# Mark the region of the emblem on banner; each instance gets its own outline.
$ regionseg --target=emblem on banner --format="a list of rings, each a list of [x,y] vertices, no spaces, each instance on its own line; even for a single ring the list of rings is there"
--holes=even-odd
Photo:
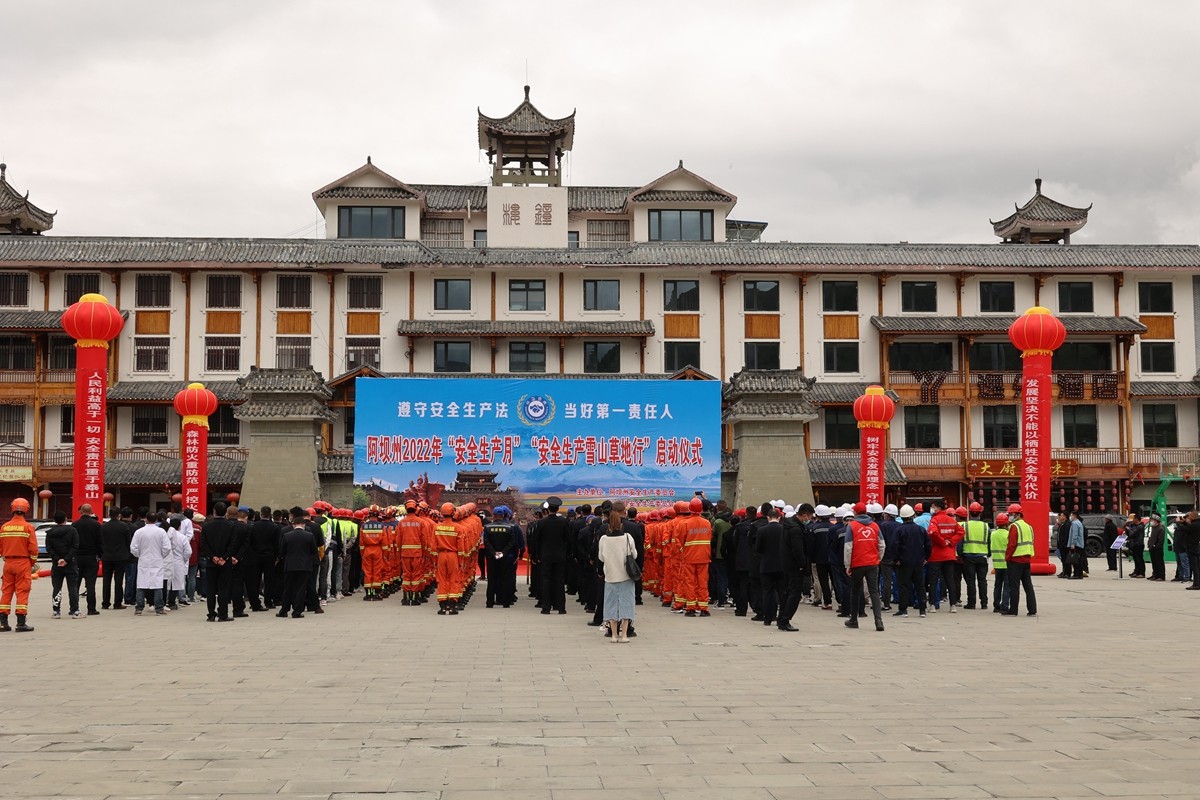
[[[534,426],[544,426],[553,420],[555,413],[555,405],[553,399],[548,396],[535,395],[531,396],[527,395],[521,397],[517,407],[518,416],[524,424]]]

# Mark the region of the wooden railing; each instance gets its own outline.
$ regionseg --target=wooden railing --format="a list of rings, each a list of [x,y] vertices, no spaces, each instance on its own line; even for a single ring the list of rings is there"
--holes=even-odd
[[[6,371],[0,370],[0,383],[7,384],[61,383],[73,383],[75,379],[75,370],[43,370],[39,372],[35,370],[12,370]]]

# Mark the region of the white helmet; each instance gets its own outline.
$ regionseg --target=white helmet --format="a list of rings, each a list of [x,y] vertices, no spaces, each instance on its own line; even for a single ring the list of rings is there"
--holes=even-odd
[[[852,513],[851,509],[850,509],[845,506],[840,506],[833,511],[833,516],[838,519],[843,519],[848,516]]]
[[[833,512],[829,506],[822,504],[815,506],[814,515],[820,518],[826,518],[831,516]]]
[[[899,512],[895,504],[887,504],[883,509],[883,513],[895,517],[899,515]]]
[[[791,505],[785,505],[783,509],[783,513],[785,517],[789,518],[793,518],[796,513],[795,508]]]
[[[786,504],[783,500],[773,500],[769,503],[774,507],[780,509],[784,508]]]
[[[883,514],[884,512],[883,506],[877,503],[870,503],[866,505],[866,514],[873,515]]]
[[[899,516],[904,519],[913,519],[915,515],[915,510],[910,504],[904,504],[899,510]]]

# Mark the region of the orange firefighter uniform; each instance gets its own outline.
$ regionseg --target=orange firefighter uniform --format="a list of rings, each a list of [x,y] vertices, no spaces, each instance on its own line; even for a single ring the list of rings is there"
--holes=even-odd
[[[701,515],[702,505],[698,499],[691,504],[692,515],[680,518],[681,548],[679,570],[681,591],[687,616],[697,613],[708,616],[708,574],[711,557],[711,546],[713,533],[711,523]]]
[[[0,529],[0,555],[4,560],[3,573],[0,587],[0,630],[9,631],[8,615],[15,596],[15,610],[18,631],[31,631],[32,627],[26,625],[29,595],[33,573],[36,569],[38,546],[34,527],[24,518],[29,504],[19,497],[12,505],[14,514]]]
[[[383,583],[383,546],[385,533],[383,525],[376,513],[371,513],[361,527],[359,535],[359,544],[364,578],[365,600],[383,599],[380,593]]]

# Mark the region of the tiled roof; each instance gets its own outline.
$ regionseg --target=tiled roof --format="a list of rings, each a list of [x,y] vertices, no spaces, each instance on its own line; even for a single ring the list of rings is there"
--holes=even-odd
[[[107,486],[156,486],[165,484],[176,487],[180,484],[182,471],[180,458],[166,458],[150,460],[132,460],[112,458],[105,460],[105,481]],[[208,462],[208,481],[210,485],[225,486],[240,486],[244,477],[245,461],[210,455]]]
[[[188,381],[132,380],[124,380],[109,387],[107,395],[108,402],[135,402],[158,401],[171,402],[179,392],[186,388]],[[241,384],[236,380],[207,382],[203,385],[215,394],[220,403],[240,403],[246,399],[246,394]]]
[[[260,393],[291,394],[310,394],[328,399],[332,396],[320,373],[316,372],[312,367],[295,369],[277,368],[261,368],[252,366],[248,375],[237,380],[248,396]]]
[[[568,203],[570,211],[586,212],[590,211],[617,212],[622,210],[630,193],[636,191],[638,187],[593,187],[573,186],[568,188]]]
[[[299,269],[341,265],[381,265],[385,268],[466,264],[491,265],[569,265],[606,267],[664,266],[749,268],[765,272],[810,269],[851,272],[880,269],[915,272],[982,269],[1009,272],[1075,270],[1115,272],[1130,269],[1200,269],[1200,247],[1193,245],[1089,245],[917,244],[673,243],[643,242],[608,248],[429,248],[414,240],[330,239],[272,239],[15,236],[0,236],[0,267],[26,267],[36,264],[111,264],[168,263],[250,265],[282,265]]]
[[[440,212],[463,211],[469,208],[474,212],[487,210],[487,185],[458,185],[412,184],[413,188],[423,193],[425,197],[426,208],[431,211]]]
[[[864,394],[867,387],[874,384],[863,382],[842,383],[818,381],[808,392],[806,396],[809,401],[815,404],[842,404],[851,403]],[[899,397],[893,390],[889,390],[885,393],[894,401],[899,401]]]
[[[7,165],[0,164],[0,217],[11,218],[25,218],[26,226],[40,232],[52,228],[55,214],[47,212],[28,201],[28,191],[23,196],[7,181],[6,176]]]
[[[845,458],[817,458],[807,460],[813,485],[858,485],[860,481],[860,462],[858,458],[847,457]],[[899,465],[893,459],[887,458],[885,464],[884,480],[886,484],[898,484],[907,482],[907,477]]]
[[[806,420],[815,419],[818,414],[817,409],[808,401],[784,401],[769,400],[761,401],[740,399],[728,404],[723,413],[723,421],[730,422],[745,418],[760,419],[783,419]]]
[[[62,331],[61,320],[63,311],[0,311],[0,330],[13,331]]]
[[[964,317],[942,316],[873,316],[870,321],[879,331],[887,333],[1005,333],[1017,317],[1013,316],[982,316]],[[1127,317],[1062,315],[1058,317],[1063,323],[1067,333],[1112,334],[1143,333],[1148,329],[1137,320]]]
[[[319,454],[318,459],[318,473],[353,473],[353,455],[347,454]]]
[[[652,189],[638,194],[636,197],[631,198],[631,202],[642,203],[663,203],[674,202],[695,203],[699,202],[714,203],[728,203],[733,201],[732,196],[717,191],[697,191]]]
[[[1200,397],[1200,380],[1193,380],[1187,381],[1131,381],[1129,394],[1133,397],[1182,397],[1187,398]]]
[[[444,335],[457,336],[501,337],[520,336],[571,336],[594,335],[637,337],[654,336],[654,324],[650,321],[485,321],[406,320],[398,322],[397,331],[398,335],[417,336]]]
[[[492,132],[522,136],[535,135],[551,135],[565,133],[567,137],[563,145],[563,150],[570,150],[572,145],[575,111],[565,118],[553,119],[540,112],[531,102],[529,96],[530,87],[526,86],[524,101],[505,117],[492,118],[478,111],[479,149],[488,150],[488,134]]]
[[[803,393],[808,391],[814,386],[815,378],[806,378],[800,369],[782,370],[755,370],[745,369],[734,374],[723,389],[723,396],[727,399],[746,394],[773,393]]]
[[[250,399],[235,408],[234,415],[238,420],[261,419],[288,419],[319,420],[333,423],[338,417],[337,413],[315,398],[305,398],[296,400],[275,400]]]
[[[740,465],[739,453],[737,449],[729,451],[722,451],[722,472],[738,472]]]
[[[459,374],[422,372],[418,373],[395,372],[387,373],[384,377],[407,378],[425,378],[448,379],[462,378],[479,379],[525,379],[534,378],[538,380],[553,379],[574,380],[578,379],[595,380],[665,380],[670,378],[671,374],[661,373],[561,373],[551,372],[531,374],[527,373],[463,373]]]
[[[1080,227],[1086,222],[1091,206],[1084,208],[1071,207],[1048,197],[1041,192],[1041,183],[1040,178],[1036,183],[1035,195],[1022,206],[1015,206],[1015,212],[1004,219],[992,223],[997,235],[1002,235],[1006,230],[1018,227],[1039,227],[1052,224],[1060,223],[1062,227]]]
[[[315,199],[376,199],[407,200],[416,199],[417,195],[412,192],[400,187],[348,186],[342,186],[320,192],[315,195]]]

